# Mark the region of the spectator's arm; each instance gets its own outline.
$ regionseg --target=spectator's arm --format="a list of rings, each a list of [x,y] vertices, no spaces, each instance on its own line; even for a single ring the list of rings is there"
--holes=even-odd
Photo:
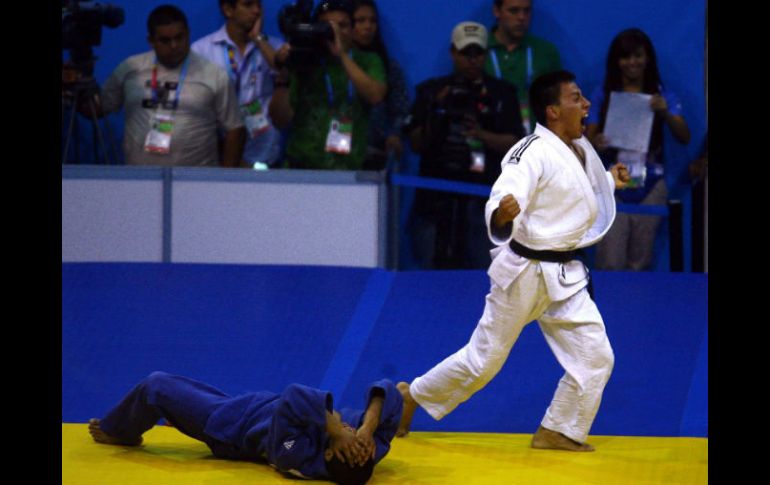
[[[335,22],[329,22],[334,31],[335,39],[328,43],[329,50],[331,54],[339,58],[356,91],[368,104],[373,105],[383,101],[387,92],[387,84],[372,77],[363,70],[342,47],[339,32],[339,28]]]
[[[675,96],[669,94],[670,100],[666,96],[659,94],[654,94],[650,102],[651,109],[663,117],[675,138],[681,143],[685,144],[689,143],[690,137],[690,132],[687,123],[679,111],[678,100]]]
[[[224,70],[212,65],[213,69],[210,74],[216,83],[214,104],[214,108],[218,124],[224,132],[224,136],[220,164],[225,167],[236,167],[240,165],[247,135],[234,86],[230,81]]]
[[[247,137],[247,133],[244,127],[242,125],[241,127],[230,130],[225,133],[223,151],[223,156],[222,165],[225,167],[238,167],[242,158],[244,148]]]
[[[275,67],[275,59],[276,51],[272,45],[268,41],[262,32],[263,17],[261,12],[249,33],[249,38],[256,44],[263,56],[273,70]]]
[[[342,53],[340,57],[342,64],[351,80],[356,91],[368,104],[373,105],[377,104],[383,101],[387,93],[387,88],[386,84],[371,77],[363,70],[356,63],[347,53]]]
[[[274,125],[280,129],[285,129],[293,119],[294,114],[290,100],[290,76],[287,67],[282,67],[275,78],[274,84],[275,88],[268,107],[268,113]],[[278,65],[285,66],[290,52],[290,46],[288,43],[280,47],[276,53],[274,60]]]
[[[684,144],[689,143],[691,137],[688,125],[683,117],[667,113],[665,116],[666,122],[675,138],[680,142]]]
[[[269,115],[275,126],[280,129],[285,129],[291,122],[294,116],[294,112],[290,102],[290,93],[288,77],[284,80],[279,76],[276,80],[275,87],[268,109]]]

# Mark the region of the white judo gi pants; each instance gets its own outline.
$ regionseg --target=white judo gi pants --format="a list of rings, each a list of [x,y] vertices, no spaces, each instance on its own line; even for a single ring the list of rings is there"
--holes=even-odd
[[[585,288],[564,300],[556,302],[550,300],[537,262],[531,262],[505,291],[493,282],[485,304],[484,312],[468,343],[410,384],[410,392],[414,398],[434,419],[439,420],[486,385],[501,369],[524,326],[533,320],[537,320],[548,344],[565,372],[541,423],[543,427],[561,433],[578,442],[585,442],[601,401],[602,393],[613,368],[614,357],[600,313]]]

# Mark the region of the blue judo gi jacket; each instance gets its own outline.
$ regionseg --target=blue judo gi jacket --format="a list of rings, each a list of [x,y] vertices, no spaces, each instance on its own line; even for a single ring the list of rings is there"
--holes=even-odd
[[[281,471],[305,478],[328,478],[324,458],[324,450],[329,446],[329,437],[326,432],[326,412],[333,412],[334,405],[331,393],[299,384],[291,384],[280,394],[269,392],[256,392],[234,397],[218,406],[211,414],[203,431],[206,435],[239,448],[243,458],[264,459]],[[362,425],[366,406],[376,388],[384,391],[384,399],[380,422],[374,435],[376,444],[375,459],[376,464],[388,453],[399,424],[403,403],[401,394],[390,380],[384,379],[369,384],[365,396],[364,409],[339,409],[343,421],[357,428]]]

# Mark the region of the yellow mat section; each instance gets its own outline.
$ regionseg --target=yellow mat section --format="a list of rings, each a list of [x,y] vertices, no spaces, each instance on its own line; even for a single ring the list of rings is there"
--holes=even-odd
[[[593,454],[531,449],[528,445],[532,435],[484,433],[413,432],[406,438],[395,438],[390,454],[377,466],[370,484],[461,484],[543,485],[586,484],[606,485],[625,484],[707,484],[708,458],[708,440],[704,438],[676,438],[593,436],[588,441],[597,448]],[[97,444],[91,440],[86,424],[66,424],[62,424],[62,485],[198,485],[324,483],[330,482],[296,480],[284,477],[268,465],[215,459],[204,444],[187,437],[170,427],[157,426],[144,435],[144,444],[140,447],[126,447]]]

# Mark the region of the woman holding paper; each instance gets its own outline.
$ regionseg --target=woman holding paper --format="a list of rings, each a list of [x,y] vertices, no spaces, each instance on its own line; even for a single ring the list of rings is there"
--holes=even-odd
[[[682,113],[681,103],[675,94],[664,88],[659,74],[654,47],[646,34],[637,28],[623,30],[613,40],[608,51],[604,84],[596,89],[592,96],[586,134],[608,167],[620,161],[628,166],[632,181],[627,189],[616,192],[617,202],[628,204],[662,205],[666,203],[667,191],[664,175],[663,144],[663,131],[666,126],[678,142],[685,144],[689,142],[690,132]],[[606,270],[644,270],[649,268],[653,258],[653,247],[660,220],[659,216],[628,214],[619,212],[611,229],[597,247],[596,268]]]

